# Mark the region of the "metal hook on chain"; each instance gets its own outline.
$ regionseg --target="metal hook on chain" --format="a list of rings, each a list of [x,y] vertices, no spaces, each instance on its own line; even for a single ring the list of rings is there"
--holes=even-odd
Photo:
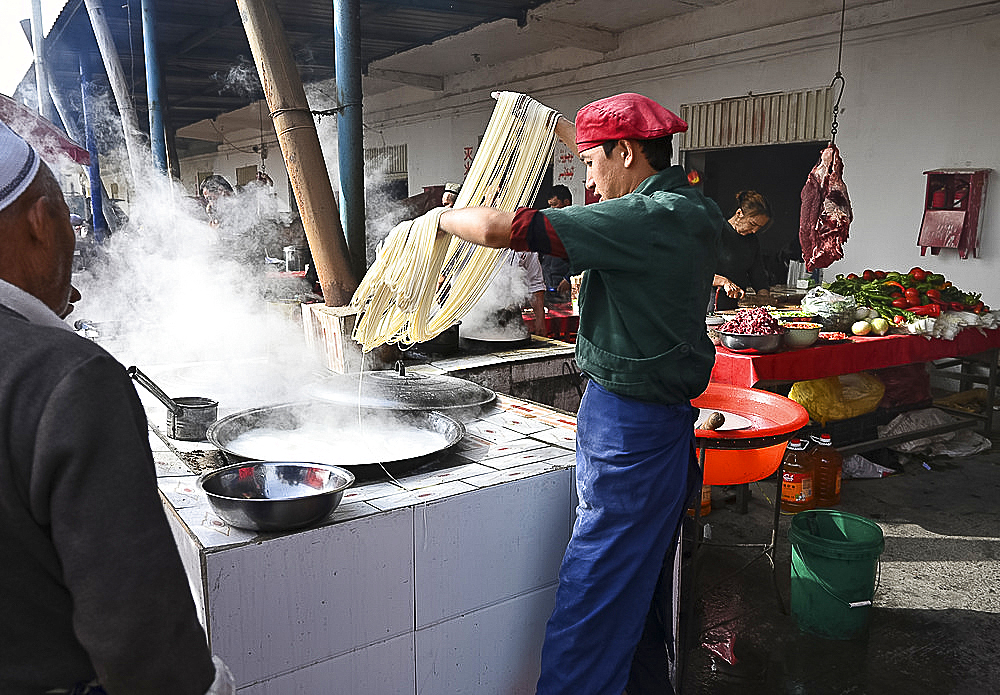
[[[840,86],[840,90],[838,94],[832,110],[831,135],[831,144],[835,144],[836,135],[838,130],[838,115],[840,111],[840,104],[843,93],[846,86],[846,81],[839,69],[830,85],[831,89],[839,82]]]

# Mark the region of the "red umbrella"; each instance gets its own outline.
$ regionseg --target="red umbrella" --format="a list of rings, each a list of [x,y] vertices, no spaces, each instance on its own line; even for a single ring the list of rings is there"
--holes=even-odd
[[[7,96],[0,93],[0,118],[34,147],[45,160],[61,155],[68,157],[80,165],[89,166],[90,162],[89,152],[72,141],[52,123],[35,112]]]

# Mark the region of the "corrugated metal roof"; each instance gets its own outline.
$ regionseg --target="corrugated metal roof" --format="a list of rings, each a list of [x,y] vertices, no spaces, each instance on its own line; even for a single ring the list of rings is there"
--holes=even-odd
[[[260,97],[248,41],[234,0],[156,0],[157,39],[170,129],[176,129],[245,106]],[[500,19],[523,20],[529,11],[544,4],[546,0],[361,0],[361,57],[364,68],[373,62]],[[333,0],[275,0],[304,81],[332,79],[334,75]],[[88,57],[98,83],[106,80],[84,0],[70,0],[57,18],[46,40],[46,57],[54,82],[72,95],[79,91],[79,54]],[[103,5],[140,120],[145,121],[146,90],[140,0],[114,0]],[[24,82],[34,80],[29,73]]]

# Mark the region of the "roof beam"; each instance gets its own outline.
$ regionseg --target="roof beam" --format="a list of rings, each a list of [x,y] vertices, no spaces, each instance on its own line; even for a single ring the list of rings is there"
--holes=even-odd
[[[529,15],[528,25],[521,31],[526,31],[540,33],[550,40],[562,46],[569,46],[604,53],[617,50],[619,44],[618,35],[612,32],[558,22],[535,15]]]
[[[515,8],[499,8],[494,4],[476,2],[472,0],[463,0],[459,3],[452,0],[382,0],[381,5],[400,7],[411,7],[422,10],[428,10],[444,14],[453,14],[491,19],[508,18],[519,19],[523,17],[523,12]]]
[[[217,18],[207,27],[190,35],[174,47],[173,51],[166,51],[165,54],[184,54],[208,41],[222,29],[231,26],[240,20],[239,12],[235,9]]]
[[[388,70],[375,68],[369,68],[366,75],[370,78],[384,80],[401,84],[423,88],[429,90],[439,92],[444,91],[443,77],[431,75],[392,70]]]

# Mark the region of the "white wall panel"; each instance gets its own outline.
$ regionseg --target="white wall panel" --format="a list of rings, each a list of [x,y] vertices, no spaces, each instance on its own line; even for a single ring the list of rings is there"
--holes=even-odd
[[[477,609],[496,601],[553,584],[557,581],[559,565],[571,530],[573,508],[568,481],[572,476],[572,469],[564,469],[452,497],[414,510],[416,621],[417,629]],[[539,534],[537,529],[549,529],[551,533]]]
[[[250,683],[411,631],[413,627],[413,597],[412,510],[401,510],[324,527],[206,555],[213,651],[229,665],[239,684]]]

